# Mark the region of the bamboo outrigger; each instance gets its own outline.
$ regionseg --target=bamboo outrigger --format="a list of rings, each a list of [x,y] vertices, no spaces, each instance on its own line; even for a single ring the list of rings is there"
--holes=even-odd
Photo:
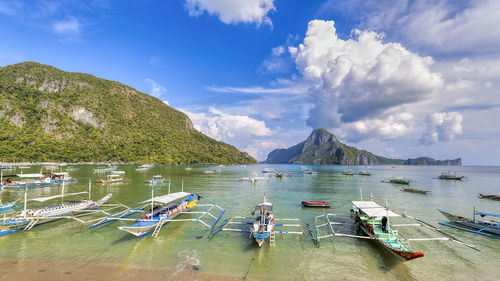
[[[313,239],[313,242],[317,243],[317,240],[309,225],[301,223],[300,219],[296,218],[276,218],[273,210],[274,208],[272,202],[269,201],[265,195],[263,201],[253,207],[252,216],[258,214],[254,217],[234,216],[223,221],[220,226],[213,231],[207,238],[211,238],[220,231],[229,231],[249,233],[249,238],[253,238],[260,249],[266,240],[268,240],[270,245],[274,247],[276,240],[276,234],[292,234],[305,235]]]

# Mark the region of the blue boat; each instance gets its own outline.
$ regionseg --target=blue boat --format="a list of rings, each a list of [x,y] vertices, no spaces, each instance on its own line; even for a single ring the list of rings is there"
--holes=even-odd
[[[439,223],[439,224],[453,228],[486,236],[491,238],[500,239],[500,223],[492,220],[486,221],[476,220],[476,216],[484,217],[489,216],[496,217],[500,217],[500,215],[481,212],[477,212],[474,208],[473,219],[466,218],[461,216],[457,216],[438,209],[449,221],[445,223]]]

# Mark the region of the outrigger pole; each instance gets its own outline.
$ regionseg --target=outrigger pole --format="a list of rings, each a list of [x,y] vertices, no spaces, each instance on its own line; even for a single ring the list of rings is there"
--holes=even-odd
[[[446,236],[451,242],[455,242],[475,250],[479,252],[482,252],[474,246],[466,243],[458,239],[442,230],[436,227],[431,224],[424,221],[418,218],[403,214],[402,215],[403,217],[407,217],[421,223],[421,225],[425,226],[430,229],[435,231]]]
[[[89,195],[88,199],[91,200],[91,180],[89,177]]]

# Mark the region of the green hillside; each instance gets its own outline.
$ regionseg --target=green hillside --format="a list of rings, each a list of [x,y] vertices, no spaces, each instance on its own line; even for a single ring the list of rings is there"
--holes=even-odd
[[[0,160],[9,161],[14,159],[30,161],[64,161],[68,162],[99,161],[172,163],[256,163],[255,159],[231,146],[208,137],[195,130],[189,118],[183,113],[170,107],[157,99],[118,82],[101,79],[88,74],[65,72],[52,67],[32,62],[26,62],[0,68]]]

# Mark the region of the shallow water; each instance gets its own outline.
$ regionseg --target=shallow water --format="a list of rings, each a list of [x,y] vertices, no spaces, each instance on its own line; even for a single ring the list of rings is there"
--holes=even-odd
[[[412,248],[425,254],[423,258],[403,263],[371,241],[337,237],[322,240],[317,247],[306,236],[278,235],[275,248],[265,244],[260,250],[246,233],[221,232],[209,241],[205,226],[194,222],[174,222],[166,224],[156,239],[150,236],[137,238],[118,230],[118,226],[126,223],[116,222],[89,230],[76,221],[61,220],[35,227],[31,230],[0,237],[0,257],[21,261],[61,261],[77,264],[109,264],[174,272],[198,271],[202,273],[219,274],[252,280],[451,280],[496,280],[500,272],[500,240],[439,226],[444,230],[467,243],[475,245],[481,252],[447,241],[411,242]],[[446,167],[404,166],[358,166],[310,166],[318,175],[304,175],[299,165],[258,165],[218,167],[210,166],[195,166],[188,172],[184,166],[158,166],[141,173],[135,170],[136,166],[120,166],[119,170],[127,171],[125,176],[130,182],[118,184],[92,184],[92,199],[98,199],[109,193],[114,193],[110,202],[128,203],[149,198],[151,187],[143,182],[158,173],[172,180],[172,191],[178,191],[184,181],[185,191],[196,192],[226,209],[223,219],[233,215],[249,215],[249,208],[262,198],[264,191],[274,204],[277,217],[298,218],[313,224],[313,217],[322,214],[324,210],[302,208],[300,204],[301,200],[325,200],[332,204],[331,213],[339,214],[338,220],[347,222],[342,232],[353,233],[347,217],[351,207],[350,200],[359,200],[361,188],[365,200],[372,194],[379,203],[387,204],[396,211],[420,218],[436,226],[446,220],[436,209],[440,208],[454,214],[472,217],[472,207],[485,212],[500,213],[500,202],[476,198],[478,193],[500,193],[500,167],[453,167],[457,174],[468,176],[464,181],[446,181],[434,179]],[[87,190],[89,178],[95,179],[105,177],[92,172],[93,166],[80,165],[78,170],[70,173],[80,181],[65,187],[72,192]],[[380,182],[390,176],[405,176],[411,179],[411,187],[432,191],[429,195],[400,192],[401,186]],[[416,227],[400,227],[399,231],[409,238],[440,237],[435,233]],[[60,193],[61,186],[29,189],[29,198]],[[3,202],[9,202],[23,197],[23,190],[11,188],[0,193]],[[281,179],[266,177],[261,171],[269,166],[292,176]],[[349,168],[369,170],[373,176],[343,176],[342,171]],[[237,179],[251,175],[255,170],[261,178],[254,184]],[[23,173],[40,172],[40,166],[34,166]],[[205,174],[204,170],[222,169],[221,173]],[[167,193],[167,184],[157,188],[160,193]],[[16,266],[11,270],[23,275]],[[412,221],[401,219],[405,224]]]

